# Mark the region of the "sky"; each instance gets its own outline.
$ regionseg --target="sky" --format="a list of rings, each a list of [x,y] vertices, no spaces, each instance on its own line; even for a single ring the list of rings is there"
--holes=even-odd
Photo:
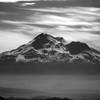
[[[100,51],[100,0],[0,0],[0,53],[3,52],[14,49],[32,40],[34,37],[43,32],[46,33],[59,37],[63,37],[68,43],[72,41],[79,41],[87,43],[90,46]],[[83,90],[86,94],[87,90],[94,92],[99,94],[100,92],[100,70],[98,67],[82,66],[76,66],[72,67],[68,66],[64,68],[59,65],[60,66],[51,66],[50,68],[46,66],[46,69],[44,66],[40,67],[36,66],[27,67],[23,66],[6,66],[0,67],[0,73],[7,74],[7,73],[14,74],[36,73],[40,73],[42,75],[38,76],[23,76],[18,75],[14,76],[15,75],[8,76],[10,75],[4,76],[0,75],[0,89],[2,90],[1,86],[2,87],[9,88],[20,88],[38,90],[45,91],[46,93],[49,91],[57,93],[57,92],[61,93],[66,93],[66,91],[70,89],[75,90],[75,94],[78,89]],[[56,75],[58,72],[59,75],[59,72],[65,74],[65,73],[74,75],[70,76],[64,75],[64,76]],[[52,74],[54,73],[56,76],[51,76],[46,75],[50,72]],[[43,76],[42,73],[47,73],[47,74]],[[79,90],[78,95],[80,92]],[[14,94],[13,92],[11,95]],[[96,76],[91,76],[94,75]]]
[[[64,37],[65,38],[67,42],[75,41],[79,41],[87,43],[90,46],[100,51],[100,0],[0,0],[0,52],[2,52],[14,49],[20,46],[21,45],[26,43],[33,39],[34,37],[43,32],[46,33],[50,34],[54,36]]]

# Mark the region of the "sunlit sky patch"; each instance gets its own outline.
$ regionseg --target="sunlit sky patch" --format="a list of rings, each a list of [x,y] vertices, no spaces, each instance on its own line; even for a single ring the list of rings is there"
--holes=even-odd
[[[22,0],[24,1],[18,0],[0,0],[0,52],[13,49],[21,45],[22,44],[26,43],[32,39],[37,35],[42,32],[48,33],[53,35],[56,36],[61,36],[65,38],[67,42],[76,41],[80,41],[85,42],[99,50],[100,50],[100,9],[99,0],[54,0]]]

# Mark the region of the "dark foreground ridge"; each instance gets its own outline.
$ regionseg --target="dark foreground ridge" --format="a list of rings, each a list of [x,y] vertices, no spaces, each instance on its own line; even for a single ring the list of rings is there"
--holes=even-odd
[[[71,100],[73,99],[63,98],[56,97],[46,98],[48,97],[44,98],[39,98],[41,97],[37,98],[20,98],[8,97],[9,98],[1,97],[0,95],[0,100]]]
[[[32,98],[20,98],[8,97],[8,98],[0,96],[0,100],[75,100],[73,99],[66,98],[54,97],[42,97],[44,98],[41,97],[37,98],[39,97],[34,98],[36,97]],[[95,100],[100,100],[100,99],[92,99]]]
[[[37,36],[31,41],[30,42],[19,47],[18,48],[11,51],[8,51],[0,54],[0,62],[1,64],[9,62],[13,62],[16,63],[20,62],[27,63],[32,62],[36,63],[41,62],[41,63],[56,62],[62,62],[71,63],[76,63],[80,64],[85,63],[96,64],[100,64],[100,52],[98,51],[93,48],[89,47],[86,43],[79,42],[79,41],[76,42],[72,41],[71,43],[67,43],[64,39],[65,38],[59,37],[55,37],[49,34],[42,33]]]

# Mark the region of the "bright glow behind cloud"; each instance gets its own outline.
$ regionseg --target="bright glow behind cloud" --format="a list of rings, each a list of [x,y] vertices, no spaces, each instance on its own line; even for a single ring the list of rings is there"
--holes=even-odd
[[[24,35],[20,34],[14,32],[14,33],[10,31],[0,31],[0,48],[3,48],[1,49],[0,50],[0,52],[11,50],[18,47],[20,45],[27,43],[30,39]]]

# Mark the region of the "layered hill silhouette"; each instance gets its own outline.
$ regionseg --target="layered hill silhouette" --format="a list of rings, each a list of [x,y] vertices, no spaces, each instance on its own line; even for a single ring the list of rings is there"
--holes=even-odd
[[[65,98],[53,97],[49,98],[51,97],[46,98],[48,97],[40,98],[41,97],[37,98],[17,98],[11,97],[7,98],[3,97],[0,96],[0,100],[73,100],[71,99]]]
[[[90,47],[85,43],[79,42],[80,41],[76,42],[72,41],[71,43],[67,43],[64,39],[65,38],[59,37],[55,37],[49,34],[42,33],[37,36],[31,41],[28,43],[21,46],[16,49],[10,51],[4,52],[0,54],[0,63],[12,62],[19,63],[17,62],[27,63],[31,62],[36,63],[40,62],[40,63],[57,62],[76,63],[82,63],[99,64],[100,62],[100,52],[96,50],[95,49]]]

